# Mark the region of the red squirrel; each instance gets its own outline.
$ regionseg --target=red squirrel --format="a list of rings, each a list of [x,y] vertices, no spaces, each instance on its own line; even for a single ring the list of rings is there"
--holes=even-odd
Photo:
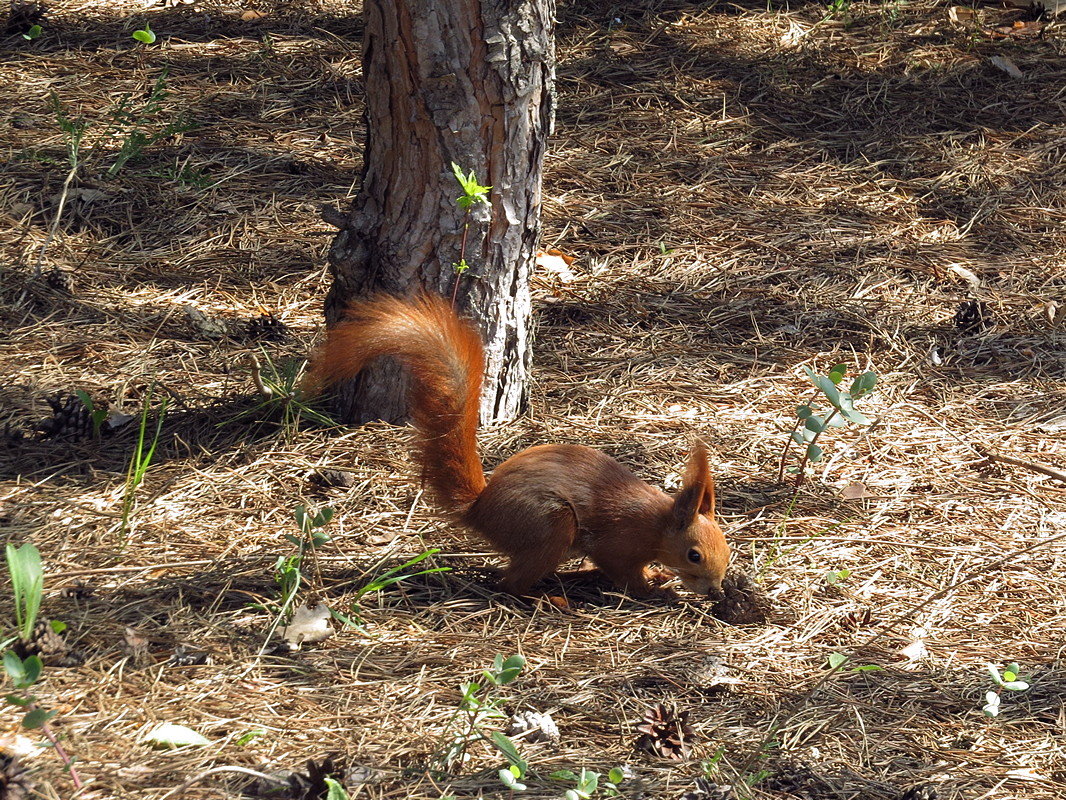
[[[731,551],[715,518],[715,489],[704,446],[697,443],[690,456],[681,490],[674,498],[640,480],[615,459],[595,449],[577,445],[537,445],[504,460],[487,481],[475,442],[484,365],[483,345],[477,331],[437,296],[422,295],[410,300],[384,296],[351,304],[347,318],[329,329],[325,343],[314,358],[304,386],[312,393],[355,376],[372,360],[380,356],[395,356],[411,373],[409,400],[421,473],[441,506],[510,559],[499,588],[514,595],[526,595],[535,584],[568,558],[587,555],[616,585],[639,597],[652,593],[646,565],[656,561],[676,572],[687,589],[703,595],[720,592]]]

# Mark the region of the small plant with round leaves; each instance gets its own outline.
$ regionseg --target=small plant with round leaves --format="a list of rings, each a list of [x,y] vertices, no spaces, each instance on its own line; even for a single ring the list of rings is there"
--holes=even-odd
[[[505,658],[498,653],[489,668],[482,671],[481,681],[470,681],[460,684],[461,697],[457,709],[444,729],[434,757],[439,771],[448,773],[468,759],[468,748],[480,741],[488,743],[509,762],[509,766],[499,772],[500,780],[513,791],[520,791],[518,782],[525,777],[528,767],[511,738],[498,730],[486,731],[486,725],[509,718],[502,708],[505,699],[499,691],[517,678],[526,662],[523,656],[515,655]],[[504,772],[509,773],[510,779],[504,776]]]
[[[991,663],[986,666],[995,688],[985,692],[985,704],[982,709],[985,716],[992,718],[999,716],[1003,693],[1021,692],[1030,689],[1030,682],[1020,677],[1020,666],[1016,663],[1010,663],[1005,666],[1002,672]]]
[[[788,454],[794,442],[802,448],[799,465],[788,470],[796,475],[795,485],[799,488],[805,478],[808,465],[822,460],[824,451],[817,441],[828,428],[845,426],[849,423],[869,424],[870,420],[855,408],[855,403],[869,394],[877,383],[878,377],[873,371],[867,371],[854,378],[847,391],[839,388],[845,377],[847,364],[837,364],[825,375],[818,374],[805,367],[805,371],[816,389],[811,397],[796,408],[796,420],[782,454],[779,466],[778,481],[783,481]],[[820,395],[832,406],[828,412],[817,413],[813,405]]]
[[[26,32],[22,34],[23,39],[29,41],[33,41],[41,36],[43,32],[43,27],[39,24],[33,24]]]
[[[132,34],[132,38],[143,44],[148,45],[155,43],[157,39],[155,32],[151,30],[150,25],[147,21],[142,29],[135,30]]]
[[[552,773],[549,777],[554,780],[573,784],[572,788],[567,788],[562,796],[567,800],[588,800],[599,792],[604,796],[613,797],[621,796],[620,786],[626,778],[625,773],[621,768],[615,767],[609,771],[606,777],[597,772],[584,768],[578,773],[568,770],[560,770]]]

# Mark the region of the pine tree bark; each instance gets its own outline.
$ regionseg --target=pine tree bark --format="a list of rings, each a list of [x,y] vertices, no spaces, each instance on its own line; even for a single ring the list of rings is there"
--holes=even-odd
[[[482,405],[482,421],[512,419],[524,406],[530,356],[530,273],[539,234],[542,163],[553,110],[554,46],[554,0],[366,0],[363,68],[367,103],[367,138],[361,187],[348,214],[325,215],[341,228],[330,249],[329,260],[334,281],[326,300],[327,324],[338,322],[351,299],[377,293],[410,294],[422,287],[449,297],[455,290],[459,309],[474,319],[485,336],[487,369]],[[402,377],[396,364],[378,364],[338,392],[339,410],[346,421],[401,420],[407,415]],[[491,187],[491,206],[475,205],[467,218],[454,200],[462,193],[452,171],[453,162]],[[460,275],[455,274],[465,221],[470,223],[465,258],[471,269]]]

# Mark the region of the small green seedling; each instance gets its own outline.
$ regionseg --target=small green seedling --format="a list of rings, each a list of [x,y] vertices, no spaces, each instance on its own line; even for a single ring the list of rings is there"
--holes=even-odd
[[[329,415],[314,407],[299,386],[307,365],[307,360],[287,360],[280,362],[275,361],[266,350],[262,350],[263,362],[252,356],[252,380],[261,399],[255,405],[237,414],[235,419],[245,421],[276,420],[287,438],[293,436],[305,419],[323,427],[333,427],[336,423]]]
[[[135,30],[132,34],[132,38],[141,43],[148,45],[155,43],[157,39],[156,33],[150,29],[150,24],[146,22],[143,29]]]
[[[850,656],[840,653],[835,652],[828,655],[826,660],[830,669],[837,670],[850,660]],[[857,673],[882,671],[883,667],[872,664],[867,664],[848,668],[846,672]]]
[[[455,199],[460,208],[467,212],[476,204],[489,204],[488,192],[491,190],[492,186],[483,186],[479,182],[473,169],[466,176],[459,165],[453,162],[451,166],[454,174],[463,192],[461,196]]]
[[[553,780],[574,783],[573,788],[567,789],[564,793],[565,800],[589,800],[601,788],[605,796],[622,796],[618,786],[625,780],[625,775],[622,769],[616,767],[610,770],[606,779],[601,781],[603,776],[599,773],[584,768],[577,774],[569,770],[560,770],[552,773],[549,777]]]
[[[825,582],[830,586],[835,586],[847,580],[852,574],[851,569],[843,568],[838,570],[832,570],[826,573],[824,577]]]
[[[455,305],[459,282],[461,277],[470,267],[465,258],[470,221],[470,217],[473,207],[480,204],[490,205],[488,194],[492,187],[481,185],[477,179],[474,171],[464,174],[462,168],[452,161],[451,165],[453,173],[463,192],[461,196],[456,199],[456,203],[464,211],[464,222],[460,248],[460,260],[451,264],[456,275],[456,279],[453,289],[451,303]]]
[[[996,689],[985,692],[985,704],[982,709],[985,716],[993,718],[999,715],[1001,703],[1001,695],[1002,691],[1015,692],[1021,692],[1030,688],[1031,683],[1020,678],[1020,666],[1016,663],[1009,663],[1004,669],[1002,673],[992,664],[986,665]]]
[[[512,792],[518,792],[525,791],[527,787],[526,784],[520,782],[525,776],[525,769],[517,764],[510,764],[509,766],[498,771],[500,780],[506,788]]]
[[[155,385],[151,384],[143,400],[138,429],[138,436],[127,469],[126,485],[123,496],[120,521],[118,527],[120,539],[124,539],[129,529],[129,523],[135,507],[135,494],[153,460],[159,441],[163,425],[169,405],[169,398],[164,399],[157,411],[154,429],[150,443],[146,443],[151,407],[151,401]]]
[[[303,563],[305,556],[309,550],[312,554],[330,540],[330,536],[319,529],[329,524],[335,514],[334,510],[328,506],[311,513],[302,503],[295,508],[294,515],[300,531],[300,535],[286,534],[283,539],[297,547],[296,553],[279,557],[275,565],[275,581],[278,585],[282,600],[279,618],[288,621],[292,604],[304,580]]]
[[[795,484],[798,488],[804,480],[807,464],[821,461],[825,452],[817,443],[822,433],[830,427],[841,427],[850,423],[869,424],[870,420],[855,408],[855,403],[870,393],[878,381],[876,373],[868,371],[856,377],[846,391],[838,388],[844,378],[847,364],[838,364],[826,375],[816,374],[807,367],[805,371],[815,387],[815,391],[809,400],[796,408],[797,420],[783,451],[779,467],[778,481],[783,481],[787,456],[793,442],[804,448],[799,465],[788,470],[797,475]],[[811,404],[821,394],[833,408],[827,413],[817,414]]]
[[[32,41],[40,37],[43,32],[43,27],[38,24],[34,24],[28,29],[29,30],[21,35],[26,41]]]
[[[71,759],[48,724],[57,712],[42,708],[30,690],[41,677],[44,665],[40,657],[34,654],[22,659],[14,650],[6,650],[3,655],[4,670],[16,691],[4,697],[9,704],[24,710],[22,725],[29,730],[41,730],[70,774],[76,789],[80,790],[83,785]],[[30,643],[36,626],[43,595],[44,574],[39,551],[28,542],[17,548],[9,543],[6,547],[6,560],[13,589],[18,638],[24,643]],[[66,628],[62,623],[53,623],[52,628],[57,634]]]
[[[97,407],[88,393],[83,390],[77,390],[76,394],[83,404],[89,413],[92,422],[94,438],[99,438],[101,429],[108,416],[108,411],[106,407]]]
[[[327,788],[326,800],[350,800],[350,796],[342,784],[330,777],[324,777],[323,780]]]
[[[506,699],[500,696],[499,690],[516,679],[526,662],[522,655],[513,655],[507,658],[497,653],[490,668],[483,670],[481,677],[482,682],[470,681],[460,684],[461,697],[457,709],[446,726],[436,750],[435,760],[445,773],[466,761],[468,748],[479,741],[487,742],[509,762],[509,766],[499,771],[500,780],[511,788],[503,773],[508,772],[515,782],[514,791],[523,791],[517,787],[528,771],[528,766],[512,740],[499,730],[486,731],[483,726],[493,721],[507,719],[507,715],[501,708]]]

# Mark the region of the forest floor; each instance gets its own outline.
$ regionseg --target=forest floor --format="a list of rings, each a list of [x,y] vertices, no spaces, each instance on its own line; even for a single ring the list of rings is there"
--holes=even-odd
[[[626,768],[625,797],[1048,800],[1066,795],[1066,158],[1066,43],[1062,24],[1029,10],[923,2],[762,3],[560,3],[558,111],[544,185],[544,244],[578,257],[569,271],[537,274],[535,367],[528,415],[481,433],[487,466],[537,442],[574,442],[600,447],[655,484],[672,489],[695,436],[709,443],[722,519],[739,567],[755,577],[772,608],[764,624],[725,625],[697,597],[642,602],[596,584],[545,587],[570,605],[527,604],[493,592],[498,559],[439,519],[419,496],[405,428],[330,428],[285,420],[258,396],[252,372],[290,374],[320,338],[330,229],[318,207],[343,207],[357,186],[363,134],[358,12],[345,2],[241,5],[54,1],[35,40],[22,38],[33,20],[14,20],[0,44],[0,521],[5,540],[34,542],[46,562],[44,614],[66,624],[67,655],[52,654],[36,692],[92,798],[234,798],[251,791],[249,775],[214,768],[304,771],[328,758],[355,798],[502,796],[499,753],[481,741],[446,769],[463,684],[501,656],[522,653],[526,668],[497,694],[506,713],[550,712],[560,741],[520,740],[530,797],[559,797],[566,788],[551,772]],[[777,472],[797,408],[813,391],[803,368],[825,372],[837,362],[881,376],[863,407],[873,423],[827,431],[824,458],[798,493]],[[279,606],[278,559],[294,555],[297,506],[335,509],[328,541],[304,561],[305,587],[362,623],[292,653],[266,643]],[[76,796],[61,763],[10,707],[0,729],[45,798]],[[51,437],[34,430],[54,415],[47,400],[79,391],[134,419],[109,436],[76,438],[71,418]],[[671,761],[636,748],[641,718],[658,703],[691,725],[686,757]],[[427,564],[451,569],[359,595],[368,582],[430,548],[442,548]],[[1004,693],[998,718],[981,713],[993,681],[986,666],[1017,662],[1031,689]],[[161,723],[184,724],[210,740],[205,746],[154,750],[144,737]],[[126,475],[145,406],[147,439],[161,424],[158,448],[134,492]],[[159,40],[142,47],[130,35],[148,21]],[[77,130],[80,156],[59,215]],[[10,632],[15,612],[5,587],[0,614]]]

